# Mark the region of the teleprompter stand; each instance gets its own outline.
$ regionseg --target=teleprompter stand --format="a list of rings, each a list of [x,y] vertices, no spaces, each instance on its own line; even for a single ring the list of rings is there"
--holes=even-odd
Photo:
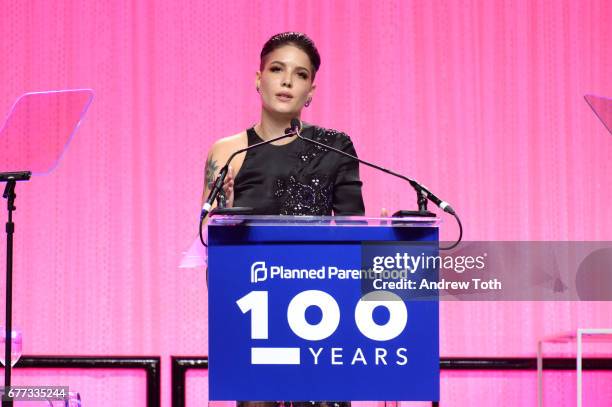
[[[16,172],[0,173],[0,181],[6,183],[3,194],[3,198],[7,200],[7,206],[8,218],[6,224],[7,243],[6,260],[6,273],[5,326],[5,365],[5,386],[10,386],[12,365],[11,361],[12,343],[11,339],[12,331],[12,282],[13,260],[13,240],[15,229],[15,225],[12,218],[13,211],[16,210],[15,202],[16,196],[15,189],[17,181],[28,181],[31,177],[31,171],[24,171],[20,172]],[[12,406],[12,401],[3,401],[3,406]]]
[[[7,392],[11,385],[12,361],[12,301],[13,253],[15,226],[13,219],[13,213],[16,209],[15,203],[16,197],[15,189],[18,181],[28,181],[34,175],[47,175],[58,165],[60,158],[70,142],[93,99],[93,91],[89,89],[66,90],[26,93],[16,100],[0,132],[0,182],[6,183],[2,197],[7,200],[8,217],[6,224],[7,245],[6,260],[6,273],[5,354],[5,372],[4,391],[2,395],[2,407],[13,407],[13,401]]]

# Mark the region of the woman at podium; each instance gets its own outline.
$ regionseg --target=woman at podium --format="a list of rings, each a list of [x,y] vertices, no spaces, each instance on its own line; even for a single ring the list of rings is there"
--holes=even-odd
[[[293,136],[254,148],[234,158],[224,183],[221,204],[227,207],[244,207],[253,208],[251,213],[263,215],[309,215],[313,216],[336,215],[364,215],[364,209],[358,165],[356,161]],[[274,35],[264,45],[260,55],[260,66],[255,79],[255,88],[261,99],[260,121],[252,127],[235,135],[220,139],[212,146],[207,159],[203,202],[208,195],[220,168],[224,165],[233,152],[283,135],[293,118],[300,118],[302,110],[312,104],[316,87],[315,78],[321,63],[320,56],[312,40],[302,33],[288,32]],[[304,137],[315,140],[353,155],[357,155],[348,135],[338,131],[303,123],[301,132]],[[293,406],[348,406],[348,402],[294,402]],[[269,407],[279,405],[274,402],[243,401],[237,404],[241,407]]]
[[[294,137],[263,145],[236,156],[232,161],[228,175],[225,179],[222,202],[228,207],[253,207],[253,213],[263,215],[364,215],[364,208],[358,162]],[[321,62],[319,54],[312,40],[304,34],[288,32],[275,35],[266,42],[260,54],[260,69],[256,74],[255,87],[261,98],[261,107],[260,121],[252,127],[238,134],[221,139],[214,143],[208,155],[206,166],[206,178],[203,201],[207,196],[220,168],[234,151],[283,135],[292,118],[300,118],[302,110],[312,104],[316,86],[314,81]],[[304,123],[301,131],[303,136],[336,148],[356,156],[353,144],[347,135],[338,131]]]

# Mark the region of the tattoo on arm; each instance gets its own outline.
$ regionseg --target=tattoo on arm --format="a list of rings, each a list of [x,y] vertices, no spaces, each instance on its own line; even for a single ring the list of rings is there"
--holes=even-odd
[[[206,186],[209,191],[212,189],[216,179],[215,178],[216,173],[219,168],[215,160],[212,157],[207,160],[206,164],[205,175],[205,180]],[[217,205],[220,209],[226,207],[227,198],[224,190],[221,190],[217,198]]]
[[[215,180],[215,174],[218,168],[218,166],[215,160],[211,157],[207,160],[206,164],[205,173],[205,182],[206,186],[209,190],[213,187]]]

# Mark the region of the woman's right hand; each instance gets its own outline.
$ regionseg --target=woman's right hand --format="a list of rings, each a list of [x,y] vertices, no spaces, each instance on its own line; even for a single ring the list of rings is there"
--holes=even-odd
[[[225,196],[226,200],[226,207],[233,207],[234,195],[234,176],[233,167],[229,166],[228,172],[224,180],[223,188],[223,192]]]

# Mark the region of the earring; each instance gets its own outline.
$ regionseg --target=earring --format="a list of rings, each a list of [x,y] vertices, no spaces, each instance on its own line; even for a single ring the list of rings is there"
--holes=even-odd
[[[304,105],[305,107],[309,107],[312,101],[312,98],[308,98],[308,99]]]

